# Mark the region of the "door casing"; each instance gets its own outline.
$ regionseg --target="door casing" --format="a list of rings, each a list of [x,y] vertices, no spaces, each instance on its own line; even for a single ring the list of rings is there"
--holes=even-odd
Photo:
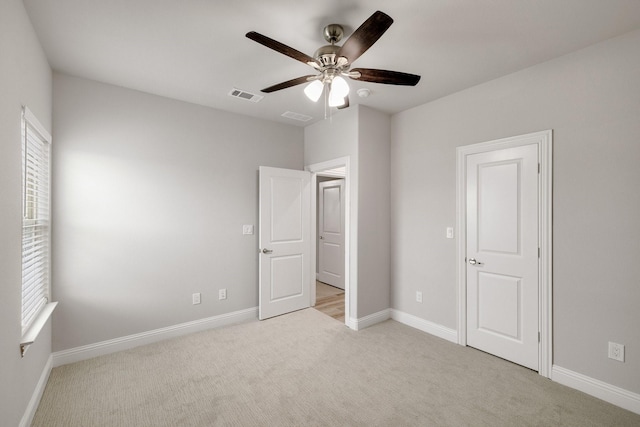
[[[345,204],[344,208],[345,212],[345,227],[344,231],[345,235],[344,245],[345,261],[344,271],[345,297],[345,325],[351,329],[357,330],[357,322],[351,321],[351,312],[357,312],[357,278],[351,277],[357,275],[357,257],[352,256],[351,240],[351,182],[350,157],[347,156],[305,166],[305,170],[311,172],[311,202],[312,206],[311,211],[311,224],[317,224],[317,177],[319,173],[344,166],[345,168]],[[311,251],[312,249],[311,261],[312,265],[311,269],[314,279],[311,285],[311,305],[315,306],[315,297],[316,287],[315,282],[316,260],[316,233],[312,233]]]
[[[457,331],[459,345],[467,345],[466,327],[467,323],[466,288],[466,184],[467,156],[490,151],[527,145],[536,144],[538,148],[539,167],[538,206],[539,235],[538,237],[540,253],[539,272],[539,327],[540,335],[539,358],[539,374],[551,379],[552,357],[552,130],[538,132],[460,147],[456,148],[457,160],[456,189],[457,197],[457,226],[458,232],[456,261],[457,265],[458,301]]]
[[[318,253],[318,269],[317,276],[320,281],[339,288],[344,289],[344,267],[345,263],[344,250],[344,235],[345,213],[344,209],[345,199],[344,193],[345,181],[343,178],[326,181],[318,182],[318,203],[317,232],[320,240],[317,247]],[[324,229],[324,224],[326,224],[325,209],[328,203],[325,198],[325,191],[326,186],[330,189],[338,189],[338,198],[339,208],[337,213],[338,217],[339,231],[333,231]],[[339,256],[333,263],[334,271],[327,271],[324,267],[328,264],[327,259],[332,259],[325,248],[328,244],[334,246],[339,245]],[[336,262],[342,265],[335,265]]]

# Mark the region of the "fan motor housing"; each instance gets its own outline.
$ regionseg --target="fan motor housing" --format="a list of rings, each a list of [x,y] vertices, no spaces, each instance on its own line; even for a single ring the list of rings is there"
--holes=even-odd
[[[323,67],[327,67],[336,66],[336,61],[337,53],[340,49],[340,46],[332,45],[327,45],[319,48],[314,54],[314,58],[320,62]]]

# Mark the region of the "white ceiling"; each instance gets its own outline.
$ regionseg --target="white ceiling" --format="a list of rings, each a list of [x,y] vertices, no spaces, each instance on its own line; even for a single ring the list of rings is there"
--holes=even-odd
[[[304,84],[269,94],[259,93],[260,89],[300,76],[314,73],[314,69],[245,38],[246,32],[254,30],[310,55],[325,42],[322,36],[322,28],[330,22],[345,26],[345,38],[377,9],[387,13],[396,21],[376,44],[354,63],[354,67],[387,69],[422,75],[422,79],[415,88],[350,81],[352,105],[358,103],[389,113],[395,113],[579,49],[609,38],[640,28],[640,0],[394,0],[328,0],[322,1],[280,0],[23,0],[51,65],[56,71],[215,108],[295,125],[305,125],[324,118],[324,105],[311,103],[303,94]],[[266,96],[261,102],[255,103],[227,96],[233,87]],[[304,123],[281,117],[285,110],[312,116],[312,121]],[[372,90],[369,98],[358,98],[354,91],[363,86]]]

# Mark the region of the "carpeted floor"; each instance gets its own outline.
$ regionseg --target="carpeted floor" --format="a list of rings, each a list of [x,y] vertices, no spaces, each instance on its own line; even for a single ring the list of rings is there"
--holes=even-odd
[[[53,369],[32,426],[46,427],[141,426],[579,426],[640,426],[640,416],[545,379],[534,372],[475,350],[456,345],[390,320],[355,333],[327,316],[312,309],[308,309],[271,319],[206,331],[68,365]]]

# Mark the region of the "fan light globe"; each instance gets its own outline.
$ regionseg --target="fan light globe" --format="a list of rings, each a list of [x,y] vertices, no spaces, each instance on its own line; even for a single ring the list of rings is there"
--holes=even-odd
[[[341,97],[336,95],[335,91],[332,90],[329,95],[328,103],[329,107],[339,107],[345,104],[346,103],[345,98],[346,97]]]
[[[317,102],[321,95],[323,90],[324,86],[321,81],[315,80],[307,85],[304,90],[305,95],[313,102]]]
[[[349,87],[345,79],[341,76],[337,76],[333,78],[331,85],[331,92],[330,97],[334,95],[343,99],[348,95],[349,91]]]

